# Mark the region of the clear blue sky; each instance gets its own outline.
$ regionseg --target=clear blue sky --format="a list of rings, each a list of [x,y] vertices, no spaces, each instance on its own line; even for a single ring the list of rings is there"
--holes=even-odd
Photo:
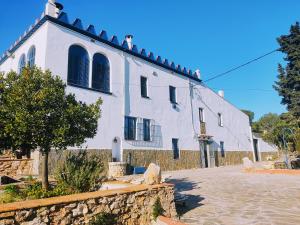
[[[98,31],[105,29],[110,35],[117,34],[120,40],[127,34],[133,34],[135,44],[146,49],[190,68],[195,69],[200,68],[203,80],[263,54],[279,47],[275,39],[282,34],[288,33],[290,25],[300,19],[300,0],[294,0],[212,0],[133,0],[129,1],[79,0],[60,0],[71,19],[81,18],[85,26],[93,23]],[[225,98],[238,107],[254,111],[257,118],[266,113],[271,112],[280,113],[286,110],[280,103],[280,97],[271,89],[277,74],[277,64],[282,61],[283,55],[278,52],[257,62],[214,81],[209,82],[208,86],[216,90],[225,89]],[[45,0],[1,0],[1,8],[7,10],[1,10],[0,19],[0,52],[6,50],[29,26],[43,12]],[[262,91],[255,91],[251,89],[259,89]]]

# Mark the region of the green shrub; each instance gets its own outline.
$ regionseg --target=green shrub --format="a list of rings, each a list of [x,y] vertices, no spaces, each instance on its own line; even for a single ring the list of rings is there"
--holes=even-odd
[[[155,221],[156,221],[157,217],[161,215],[163,215],[163,214],[165,211],[162,206],[160,200],[160,198],[158,197],[155,202],[153,206],[153,208],[152,215]]]
[[[24,192],[24,196],[28,199],[37,199],[53,197],[58,196],[66,195],[71,194],[71,192],[67,190],[67,188],[61,185],[60,184],[56,186],[51,188],[47,191],[44,188],[43,190],[42,183],[40,182],[35,182],[35,183],[28,185],[26,189],[22,192]]]
[[[100,175],[103,170],[103,165],[98,155],[94,155],[88,156],[86,152],[81,150],[76,154],[70,152],[67,154],[65,162],[57,168],[55,177],[58,183],[59,184],[65,187],[72,192],[77,193],[90,191],[95,189],[97,185],[101,185],[101,179]]]
[[[23,196],[22,193],[16,185],[8,185],[4,188],[4,192],[0,195],[0,202],[1,204],[14,202],[17,201],[22,200]]]
[[[117,219],[116,215],[109,213],[100,213],[93,217],[94,218],[90,221],[90,225],[116,225],[117,223]]]
[[[42,183],[40,182],[35,182],[35,183],[28,185],[26,189],[24,190],[24,194],[25,194],[27,198],[32,199],[36,199],[45,198],[49,197],[49,192],[42,188]]]

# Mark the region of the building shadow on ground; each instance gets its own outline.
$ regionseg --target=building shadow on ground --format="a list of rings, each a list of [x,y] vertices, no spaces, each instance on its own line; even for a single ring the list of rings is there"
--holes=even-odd
[[[193,182],[184,178],[180,179],[168,179],[167,182],[175,185],[175,198],[179,197],[177,196],[183,197],[184,201],[181,201],[177,202],[176,207],[177,212],[179,217],[186,213],[187,212],[195,208],[200,207],[205,204],[200,203],[206,198],[199,196],[201,195],[195,195],[187,193],[186,192],[191,190],[200,189],[200,183],[202,182]]]

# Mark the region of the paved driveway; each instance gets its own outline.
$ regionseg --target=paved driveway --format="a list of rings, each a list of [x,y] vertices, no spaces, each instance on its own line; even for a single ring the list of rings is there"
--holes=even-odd
[[[178,211],[182,214],[181,220],[190,225],[203,224],[209,225],[214,224],[238,225],[243,224],[256,224],[265,225],[270,224],[287,225],[291,224],[296,225],[300,225],[300,176],[286,175],[254,174],[246,174],[241,171],[241,167],[237,166],[233,167],[224,167],[205,169],[186,170],[170,172],[167,173],[172,175],[171,182],[174,183],[177,191],[188,196],[187,207],[180,207]]]

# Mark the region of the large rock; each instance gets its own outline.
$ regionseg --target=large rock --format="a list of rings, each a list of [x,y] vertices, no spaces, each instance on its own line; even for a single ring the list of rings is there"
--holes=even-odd
[[[243,160],[243,168],[247,170],[253,169],[254,167],[254,163],[247,157],[245,157],[241,160]]]
[[[151,163],[148,167],[145,173],[144,174],[144,183],[150,185],[157,184],[161,183],[161,170],[159,166],[153,163]]]

